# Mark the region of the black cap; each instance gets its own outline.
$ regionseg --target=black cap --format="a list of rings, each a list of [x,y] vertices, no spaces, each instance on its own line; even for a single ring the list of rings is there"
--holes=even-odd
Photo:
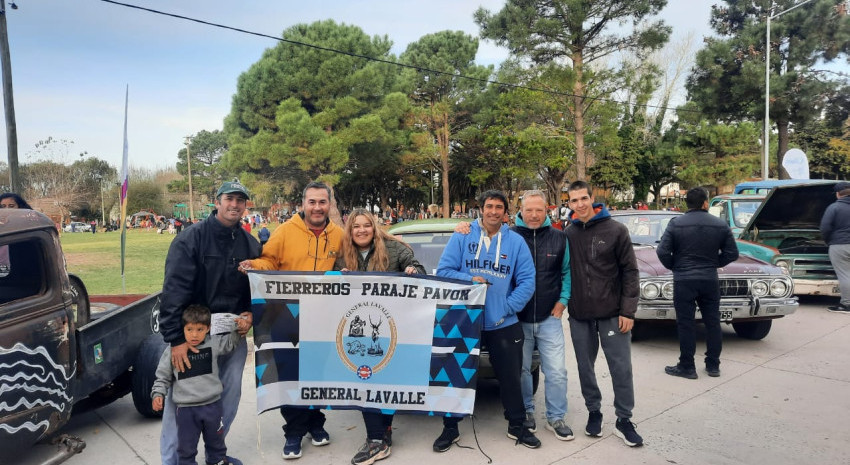
[[[836,192],[841,192],[846,190],[850,190],[850,182],[844,181],[836,183],[833,190]]]

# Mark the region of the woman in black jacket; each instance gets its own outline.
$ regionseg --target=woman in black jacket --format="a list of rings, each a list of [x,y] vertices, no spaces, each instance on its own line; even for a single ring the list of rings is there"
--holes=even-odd
[[[344,237],[340,255],[336,259],[334,269],[344,271],[360,271],[403,272],[407,274],[426,274],[424,267],[417,261],[411,249],[408,245],[381,229],[377,220],[371,213],[364,209],[355,209],[351,213],[346,224]],[[369,464],[389,456],[391,452],[393,415],[364,411],[362,413],[367,432],[367,440],[352,459],[352,464]]]

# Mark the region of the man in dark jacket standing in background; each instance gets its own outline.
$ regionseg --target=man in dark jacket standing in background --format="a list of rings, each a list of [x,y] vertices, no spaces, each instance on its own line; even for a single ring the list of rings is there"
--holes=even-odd
[[[215,319],[217,315],[240,316],[249,322],[239,334],[244,335],[251,328],[250,291],[247,276],[239,271],[238,265],[243,260],[257,257],[260,253],[259,242],[239,226],[250,194],[243,185],[235,181],[223,183],[217,192],[215,202],[216,210],[208,219],[187,229],[174,239],[167,254],[159,320],[161,333],[166,343],[171,344],[172,364],[180,373],[189,368],[188,345],[185,340],[182,322],[182,311],[191,304],[200,304],[209,308]],[[218,358],[220,379],[224,388],[221,396],[225,437],[234,419],[241,397],[242,374],[247,355],[247,342],[243,337],[233,351]],[[164,404],[160,444],[162,465],[177,464],[177,448],[176,409],[170,390]],[[228,458],[229,463],[237,463],[232,458]]]
[[[631,421],[634,397],[631,357],[631,335],[639,294],[639,272],[629,233],[625,226],[612,219],[603,204],[595,204],[591,187],[585,181],[575,181],[569,187],[569,204],[572,211],[571,224],[565,231],[568,237],[571,268],[571,295],[568,305],[570,331],[576,357],[582,393],[589,415],[585,433],[590,436],[602,437],[601,393],[598,386],[594,367],[600,344],[607,360],[613,384],[615,413],[617,417],[614,433],[630,447],[640,446],[644,443]]]
[[[668,375],[697,380],[694,358],[695,350],[695,313],[698,305],[706,331],[706,342],[707,348],[705,360],[706,373],[714,378],[720,375],[720,355],[722,347],[722,336],[720,324],[720,290],[717,270],[736,260],[739,254],[731,229],[724,221],[707,213],[708,193],[704,188],[696,187],[689,190],[686,195],[687,213],[671,220],[663,235],[656,252],[662,264],[673,271],[674,285],[674,306],[676,311],[678,335],[680,346],[679,364],[665,367],[665,371]]]
[[[829,257],[838,278],[841,299],[839,305],[827,307],[832,312],[850,313],[850,182],[840,182],[834,185],[837,200],[827,208],[821,222],[820,228],[823,239],[829,247]]]

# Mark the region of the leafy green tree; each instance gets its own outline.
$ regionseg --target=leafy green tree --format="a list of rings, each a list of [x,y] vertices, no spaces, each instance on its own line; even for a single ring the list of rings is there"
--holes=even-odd
[[[249,173],[273,184],[297,187],[308,180],[319,179],[335,185],[354,151],[378,135],[379,118],[372,113],[396,84],[398,72],[394,66],[347,55],[282,42],[275,47],[266,50],[260,60],[239,77],[230,113],[225,121],[229,150],[223,158],[225,168],[232,173]],[[369,37],[359,28],[328,20],[309,24],[300,24],[283,31],[285,39],[336,49],[353,54],[388,59],[391,42],[385,37]]]
[[[771,23],[770,63],[770,120],[775,123],[778,136],[777,154],[779,178],[788,178],[787,173],[781,167],[783,154],[788,150],[789,134],[793,126],[803,126],[808,122],[819,117],[828,99],[838,85],[832,73],[820,67],[822,63],[847,57],[850,44],[850,18],[846,18],[843,0],[811,2],[785,14]],[[766,16],[784,11],[799,3],[795,0],[724,0],[725,4],[713,6],[711,24],[720,39],[707,39],[707,46],[697,54],[696,65],[687,85],[690,99],[698,103],[706,115],[729,123],[743,120],[760,121],[764,118]]]
[[[606,74],[603,60],[618,52],[631,51],[641,56],[662,46],[669,38],[670,28],[661,21],[650,23],[646,20],[660,12],[667,2],[662,0],[509,0],[499,13],[494,14],[482,8],[475,13],[475,19],[481,30],[481,36],[509,48],[512,54],[536,64],[548,64],[566,61],[570,63],[569,74],[564,66],[565,78],[571,85],[570,96],[564,100],[564,107],[572,121],[574,133],[576,175],[580,179],[586,179],[586,169],[593,164],[593,156],[587,152],[585,139],[590,132],[587,127],[585,114],[597,101],[594,97],[610,95],[614,89],[601,87],[589,94],[589,84],[592,78],[591,65],[596,64],[596,74],[598,78]]]
[[[82,181],[77,188],[77,194],[83,202],[80,207],[79,214],[88,218],[97,218],[101,216],[101,212],[105,210],[107,205],[112,205],[111,198],[107,199],[105,193],[101,190],[109,190],[117,180],[117,170],[105,161],[92,156],[75,161],[70,167],[71,175],[82,177]]]
[[[711,123],[705,119],[696,124],[682,123],[678,126],[678,146],[688,163],[679,170],[677,177],[688,185],[695,186],[725,186],[753,176],[759,170],[759,161],[760,147],[758,143],[758,127],[749,121],[736,124]]]
[[[850,119],[848,119],[840,130],[832,129],[826,120],[818,120],[808,125],[802,130],[795,133],[792,142],[798,144],[803,151],[808,155],[811,178],[836,179],[850,179]]]
[[[433,153],[439,161],[443,211],[446,216],[450,215],[450,155],[457,136],[457,132],[470,123],[468,108],[485,86],[484,82],[458,78],[457,74],[484,80],[492,74],[492,67],[477,66],[474,61],[478,48],[478,40],[460,31],[442,31],[433,34],[429,34],[410,44],[400,58],[405,64],[440,72],[438,74],[427,71],[407,70],[404,77],[416,106],[414,115],[417,123],[426,128],[431,140],[419,147],[420,151]]]
[[[220,130],[209,131],[202,130],[190,138],[188,152],[191,157],[192,185],[194,194],[204,196],[207,202],[212,202],[218,187],[226,176],[221,172],[221,167],[219,162],[228,149],[226,134]],[[184,147],[178,151],[178,161],[176,165],[177,171],[183,178],[169,183],[168,188],[169,192],[188,192],[188,176],[187,149]]]
[[[69,139],[57,139],[49,137],[36,143],[34,149],[27,153],[27,158],[31,161],[21,167],[21,176],[24,188],[23,196],[29,199],[50,198],[59,206],[64,218],[72,214],[92,216],[100,211],[101,197],[100,192],[103,184],[113,181],[117,171],[106,162],[95,157],[89,157],[87,152],[75,153],[76,160],[72,160],[74,141]]]

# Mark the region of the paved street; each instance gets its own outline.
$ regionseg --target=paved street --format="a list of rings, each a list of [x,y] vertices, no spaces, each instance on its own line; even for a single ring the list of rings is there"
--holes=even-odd
[[[633,419],[645,440],[645,447],[630,450],[612,432],[614,418],[610,380],[601,352],[597,370],[603,392],[604,438],[590,438],[583,434],[587,414],[579,390],[578,379],[568,342],[569,397],[570,409],[567,420],[576,433],[576,440],[562,443],[542,427],[543,383],[537,397],[540,449],[529,450],[507,439],[496,387],[491,384],[480,386],[474,421],[462,421],[460,446],[438,456],[430,446],[441,430],[440,419],[399,414],[395,421],[392,456],[380,463],[430,463],[438,460],[461,464],[487,464],[486,452],[495,463],[574,464],[604,463],[685,464],[754,464],[847,463],[850,450],[850,430],[846,426],[850,403],[850,315],[830,313],[825,307],[836,299],[805,299],[796,315],[775,321],[770,335],[763,342],[738,339],[730,327],[724,330],[721,378],[710,378],[701,371],[698,381],[665,376],[663,368],[677,360],[678,348],[673,325],[658,331],[650,339],[633,343],[633,358],[637,404]],[[71,465],[94,464],[158,464],[159,422],[142,418],[135,412],[129,395],[108,406],[76,416],[64,431],[84,438],[88,445],[84,452],[66,462]],[[250,360],[246,370],[241,409],[228,439],[229,453],[249,464],[281,464],[282,417],[275,411],[256,416],[252,372]],[[333,443],[318,449],[305,440],[303,457],[292,464],[347,464],[365,438],[363,422],[358,412],[339,411],[328,413],[327,427]],[[31,464],[51,454],[45,446],[27,454],[20,463]],[[704,351],[704,341],[699,340],[697,352]]]

